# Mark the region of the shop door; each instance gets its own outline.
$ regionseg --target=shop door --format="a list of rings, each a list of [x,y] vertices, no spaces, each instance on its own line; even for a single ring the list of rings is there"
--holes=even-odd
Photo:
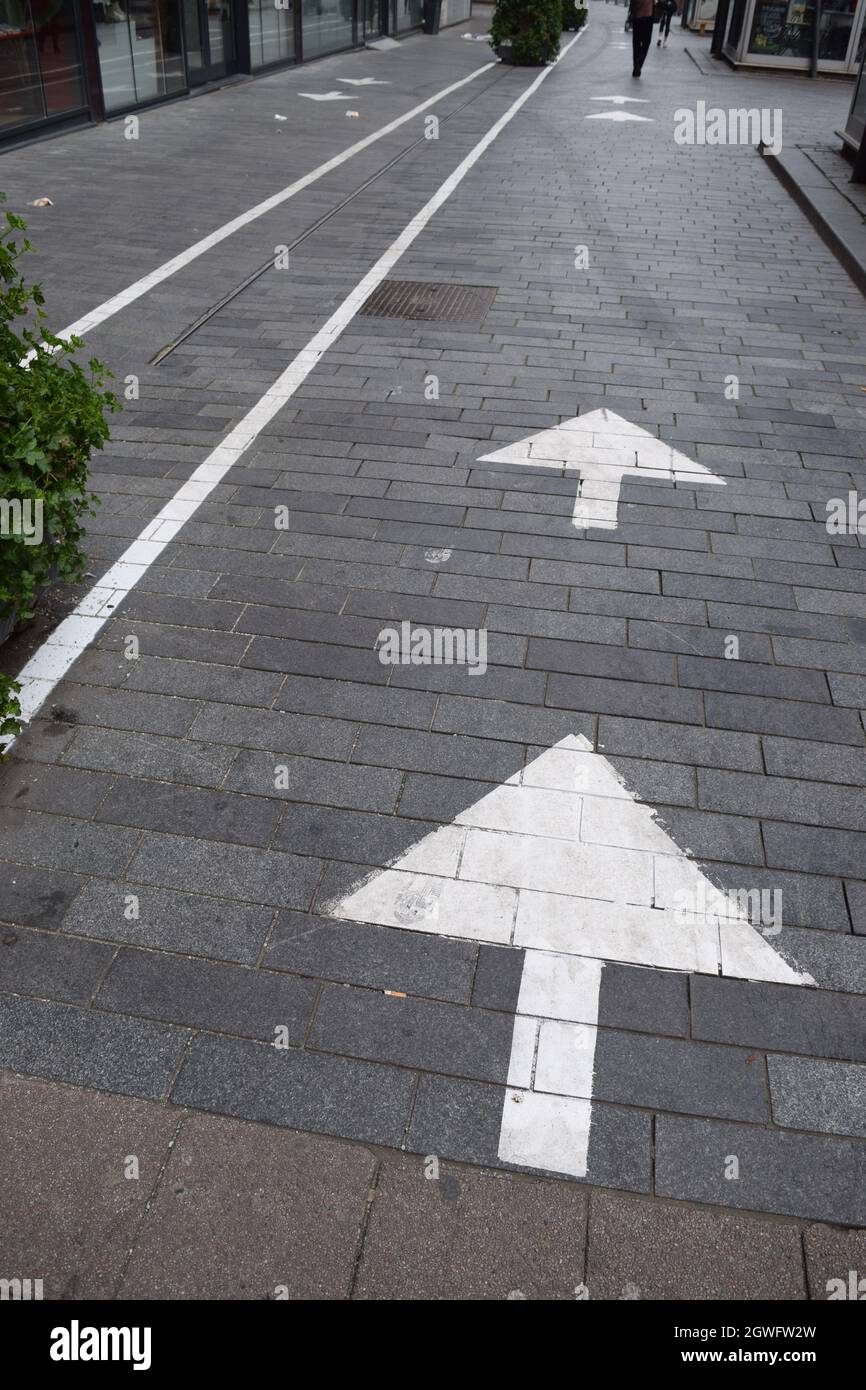
[[[388,13],[388,0],[361,0],[361,8],[364,18],[364,31],[363,36],[365,41],[373,40],[388,33],[387,17]]]
[[[235,70],[235,50],[232,21],[232,0],[182,0],[188,82],[193,86],[217,79]]]

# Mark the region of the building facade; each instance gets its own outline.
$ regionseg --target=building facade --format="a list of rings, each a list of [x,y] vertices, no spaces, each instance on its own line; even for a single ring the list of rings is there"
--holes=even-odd
[[[0,0],[0,140],[17,140],[64,123],[110,117],[186,93],[194,87],[239,73],[254,73],[350,49],[382,35],[400,36],[422,28],[425,0]],[[445,0],[454,11],[454,21],[468,17],[471,0]]]

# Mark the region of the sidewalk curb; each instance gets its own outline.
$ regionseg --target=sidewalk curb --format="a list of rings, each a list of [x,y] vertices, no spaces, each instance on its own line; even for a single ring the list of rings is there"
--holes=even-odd
[[[844,196],[831,187],[807,157],[798,151],[776,155],[769,153],[762,141],[758,146],[758,152],[803,212],[861,292],[866,296],[866,226],[860,216]]]

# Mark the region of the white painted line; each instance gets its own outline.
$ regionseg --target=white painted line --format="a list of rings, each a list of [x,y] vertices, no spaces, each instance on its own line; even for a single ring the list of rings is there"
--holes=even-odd
[[[305,92],[298,92],[296,95],[319,102],[339,100],[349,100],[350,96],[339,91],[333,91],[322,94],[316,94]]]
[[[481,74],[495,67],[496,63],[487,63],[362,139],[278,192],[226,223],[66,327],[57,336],[64,339],[74,336],[82,336],[118,313],[239,230],[272,211],[370,146],[399,128],[419,114],[472,81]]]
[[[499,1156],[506,1162],[580,1177],[586,1176],[599,999],[604,961],[619,961],[651,967],[802,985],[815,983],[786,962],[748,918],[738,899],[732,902],[673,841],[647,805],[637,801],[605,758],[583,736],[569,736],[457,816],[447,831],[466,834],[457,869],[442,873],[444,844],[452,864],[458,840],[442,841],[442,829],[430,833],[397,860],[321,911],[332,917],[525,948],[501,1126]]]
[[[576,528],[616,529],[618,522],[618,506],[622,479],[656,478],[691,486],[725,485],[725,481],[709,469],[669,446],[645,429],[604,408],[569,420],[480,457],[479,462],[497,462],[549,468],[558,466],[580,474],[572,521]]]
[[[21,716],[24,723],[31,719],[52,689],[92,641],[122,599],[263,430],[290,399],[350,323],[361,306],[403,256],[493,142],[555,68],[556,64],[545,68],[482,137],[319,330],[235,428],[217,446],[70,615],[52,633],[19,673]],[[100,604],[97,617],[92,616],[94,590],[117,596],[115,602]],[[561,51],[558,63],[585,32],[585,27]],[[8,753],[14,740],[3,747]]]
[[[364,78],[337,78],[336,80],[345,84],[356,86],[381,85],[391,85],[389,81],[366,77]]]
[[[633,103],[648,104],[648,99],[642,99],[631,96],[619,95],[610,95],[608,96],[594,96],[590,99],[594,101],[608,101],[620,106],[630,102]]]

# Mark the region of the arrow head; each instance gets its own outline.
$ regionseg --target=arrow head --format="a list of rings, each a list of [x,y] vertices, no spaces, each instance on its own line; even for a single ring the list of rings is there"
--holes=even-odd
[[[508,463],[578,472],[579,476],[573,519],[575,528],[615,529],[618,523],[618,504],[622,479],[652,478],[672,482],[676,485],[725,485],[723,479],[639,426],[610,411],[599,409],[569,420],[481,457],[478,462]]]

